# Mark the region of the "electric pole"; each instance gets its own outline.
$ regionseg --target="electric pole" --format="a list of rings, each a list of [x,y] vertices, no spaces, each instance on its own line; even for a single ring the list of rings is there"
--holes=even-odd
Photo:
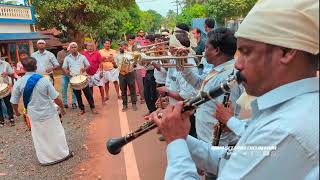
[[[173,3],[174,3],[176,7],[176,12],[178,16],[179,13],[179,4],[180,4],[179,0],[175,0],[175,1],[170,2]]]

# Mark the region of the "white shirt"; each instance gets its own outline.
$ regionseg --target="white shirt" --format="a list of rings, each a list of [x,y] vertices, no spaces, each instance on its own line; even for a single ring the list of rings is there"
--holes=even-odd
[[[170,180],[182,180],[200,179],[197,174],[196,166],[201,169],[216,174],[219,170],[218,180],[234,180],[244,179],[249,180],[272,179],[276,180],[285,179],[295,180],[308,179],[317,179],[319,175],[319,78],[309,78],[287,84],[270,91],[254,100],[251,105],[253,114],[252,119],[248,121],[244,131],[234,150],[231,154],[227,155],[225,149],[220,149],[212,148],[211,144],[195,139],[189,136],[186,140],[178,139],[170,143],[167,148],[168,165],[166,173],[165,179]],[[258,146],[265,149],[250,149]]]

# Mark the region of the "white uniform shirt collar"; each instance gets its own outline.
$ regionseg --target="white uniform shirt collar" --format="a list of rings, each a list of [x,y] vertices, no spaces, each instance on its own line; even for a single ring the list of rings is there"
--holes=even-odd
[[[224,71],[226,67],[230,65],[230,66],[235,63],[235,60],[233,59],[231,60],[230,60],[213,68],[216,72],[220,72]]]
[[[254,100],[251,105],[252,106],[252,110],[255,112],[261,111],[266,109],[280,104],[291,99],[303,94],[315,92],[319,91],[319,78],[315,77],[313,78],[309,78],[300,80],[290,83],[281,86],[277,88],[270,91]]]

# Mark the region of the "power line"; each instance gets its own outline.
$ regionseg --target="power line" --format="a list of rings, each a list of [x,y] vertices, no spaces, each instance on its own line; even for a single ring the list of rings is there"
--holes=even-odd
[[[170,2],[173,3],[174,3],[176,7],[176,12],[178,16],[179,13],[179,4],[180,4],[179,0],[175,0],[175,1]]]

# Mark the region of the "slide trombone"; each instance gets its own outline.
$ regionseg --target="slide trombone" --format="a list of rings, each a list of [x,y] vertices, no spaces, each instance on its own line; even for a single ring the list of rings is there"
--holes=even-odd
[[[165,60],[175,60],[175,64],[169,63],[162,63],[162,67],[167,68],[174,68],[174,66],[177,70],[178,71],[183,71],[185,67],[186,68],[190,68],[197,67],[199,66],[193,64],[187,63],[186,62],[187,59],[190,58],[198,59],[200,57],[198,56],[158,56],[152,57],[154,56],[142,56],[140,60],[140,63],[150,63],[153,61],[161,61],[161,62]]]

